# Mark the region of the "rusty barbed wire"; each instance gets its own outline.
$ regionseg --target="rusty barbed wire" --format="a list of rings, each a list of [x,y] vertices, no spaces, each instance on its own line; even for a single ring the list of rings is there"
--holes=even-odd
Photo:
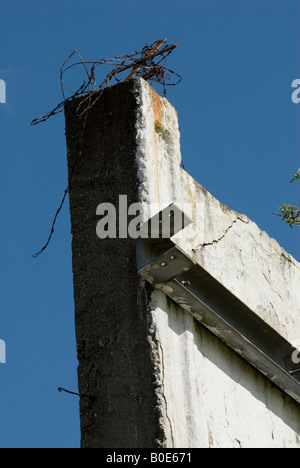
[[[96,400],[96,397],[90,395],[82,394],[75,392],[67,390],[61,387],[59,387],[58,390],[59,392],[63,392],[74,395],[78,396],[82,398],[88,398],[92,400]]]
[[[182,79],[180,75],[165,66],[167,58],[179,44],[172,44],[166,45],[166,39],[155,41],[151,46],[145,46],[142,50],[108,59],[102,59],[95,61],[84,61],[79,52],[75,49],[64,62],[60,71],[60,81],[62,94],[64,99],[51,111],[32,121],[30,125],[35,125],[45,121],[57,114],[64,111],[64,107],[67,101],[71,100],[77,97],[86,96],[80,103],[77,109],[77,115],[81,116],[89,110],[100,98],[104,89],[114,80],[117,82],[126,81],[135,77],[142,77],[151,83],[155,82],[163,85],[165,97],[167,86],[174,86],[180,83]],[[87,78],[77,90],[73,91],[66,82],[64,77],[67,71],[78,66],[83,67]],[[99,86],[97,86],[96,77],[96,69],[102,65],[114,67],[106,76]],[[69,63],[74,56],[78,57],[80,61],[70,64]],[[122,79],[121,75],[132,68],[129,75]],[[72,93],[68,98],[65,94],[65,87]],[[170,82],[172,77],[176,78],[176,82]],[[96,94],[97,96],[93,99]]]
[[[64,192],[60,205],[55,214],[47,241],[37,253],[30,255],[34,258],[40,256],[47,248],[53,236],[57,219],[62,209],[68,194],[80,151],[80,147],[85,129],[87,120],[88,112],[101,97],[104,90],[114,79],[116,82],[127,81],[135,77],[141,77],[148,81],[162,84],[164,91],[164,96],[166,96],[166,87],[178,85],[182,80],[182,77],[178,74],[165,66],[167,58],[179,44],[166,44],[166,39],[156,41],[150,46],[146,45],[141,51],[122,55],[108,59],[102,59],[95,61],[84,61],[79,52],[75,49],[63,63],[60,70],[60,83],[63,99],[54,109],[36,119],[32,120],[31,125],[36,125],[46,121],[51,117],[64,111],[65,106],[67,102],[76,98],[84,97],[80,102],[76,110],[76,115],[80,117],[84,116],[82,128],[79,140],[78,140],[75,160],[70,172],[68,185]],[[66,72],[77,66],[83,67],[86,75],[86,79],[76,91],[73,91],[66,82],[64,77]],[[106,76],[99,86],[96,86],[96,68],[102,66],[115,66]],[[69,63],[74,56],[78,56],[79,62]],[[71,92],[70,96],[66,98],[65,87]],[[171,77],[176,77],[176,81],[171,83]],[[125,76],[125,72],[131,69],[129,75]],[[184,170],[183,160],[181,163]]]

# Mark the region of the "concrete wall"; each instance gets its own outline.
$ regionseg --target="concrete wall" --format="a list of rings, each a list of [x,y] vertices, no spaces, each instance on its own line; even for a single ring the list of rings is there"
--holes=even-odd
[[[71,182],[70,199],[73,240],[73,261],[76,325],[79,365],[79,388],[82,393],[92,392],[97,398],[95,402],[86,399],[81,401],[82,447],[115,447],[300,447],[300,406],[180,307],[137,275],[135,243],[132,239],[98,239],[96,235],[96,207],[103,202],[117,203],[119,195],[128,195],[129,203],[138,201],[158,211],[171,203],[188,205],[194,223],[173,239],[181,248],[289,342],[300,338],[300,265],[272,239],[245,216],[232,211],[218,201],[180,167],[181,155],[177,113],[168,101],[159,97],[144,80],[138,79],[109,88],[89,113],[81,147],[81,155]],[[77,145],[83,120],[75,116],[76,101],[66,107],[68,158],[70,170],[78,152]]]

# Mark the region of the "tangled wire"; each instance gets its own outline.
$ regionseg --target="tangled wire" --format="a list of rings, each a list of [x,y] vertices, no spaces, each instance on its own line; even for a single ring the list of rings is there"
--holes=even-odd
[[[109,59],[101,59],[97,61],[91,61],[85,62],[82,58],[79,52],[75,49],[62,65],[60,72],[60,79],[62,94],[64,99],[51,111],[32,121],[30,125],[35,125],[45,121],[52,116],[64,111],[64,107],[66,102],[75,98],[86,95],[86,98],[81,101],[77,110],[77,115],[81,116],[89,110],[97,101],[101,96],[104,89],[114,80],[117,82],[130,80],[134,77],[141,77],[148,81],[162,84],[164,89],[164,96],[166,96],[166,86],[176,86],[182,79],[179,75],[165,66],[167,58],[170,54],[180,44],[172,45],[165,45],[163,49],[160,48],[166,43],[166,39],[155,41],[152,45],[144,47],[141,51],[130,54],[123,55]],[[67,71],[78,66],[83,67],[86,74],[87,78],[77,91],[73,91],[66,83],[64,77]],[[114,66],[113,70],[108,73],[102,83],[96,87],[96,69],[102,65]],[[69,65],[69,63],[73,56],[77,56],[80,61]],[[64,92],[66,87],[72,94],[67,99]],[[129,75],[122,79],[123,74],[130,69],[132,69]],[[167,83],[175,76],[177,81]],[[93,97],[96,94],[98,94],[94,100]]]
[[[61,68],[60,73],[60,80],[63,99],[53,110],[32,121],[30,125],[36,125],[63,111],[66,103],[75,98],[85,96],[80,102],[77,108],[77,117],[84,116],[81,135],[78,142],[77,153],[74,165],[71,169],[69,179],[69,184],[65,191],[59,207],[55,214],[49,236],[47,241],[44,245],[37,253],[31,256],[36,259],[48,246],[54,233],[55,225],[59,214],[63,206],[70,189],[70,185],[75,168],[78,155],[80,154],[80,146],[85,128],[87,119],[88,111],[100,98],[105,88],[114,80],[117,82],[123,81],[127,81],[135,77],[142,77],[151,83],[155,82],[163,85],[165,97],[166,95],[166,86],[174,86],[179,83],[182,79],[179,75],[165,66],[167,58],[170,54],[180,44],[172,45],[165,45],[166,39],[155,41],[151,46],[146,46],[139,52],[123,55],[110,59],[103,59],[93,62],[85,62],[78,51],[74,50],[70,56],[66,59]],[[76,66],[84,67],[87,78],[75,93],[66,83],[64,79],[65,73]],[[96,69],[101,65],[105,65],[114,66],[113,70],[108,73],[102,83],[96,87]],[[70,64],[71,59],[76,55],[80,61]],[[65,87],[72,93],[68,98],[65,94]],[[175,82],[170,82],[173,77],[177,78]],[[124,74],[131,69],[129,75]]]

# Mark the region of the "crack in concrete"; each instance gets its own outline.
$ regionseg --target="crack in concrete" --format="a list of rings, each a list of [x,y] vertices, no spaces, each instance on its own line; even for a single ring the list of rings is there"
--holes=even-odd
[[[274,289],[270,281],[267,276],[266,276],[264,272],[262,272],[263,275],[268,284],[269,284],[270,288],[273,292],[273,293],[278,295],[282,302],[284,302],[283,298],[282,297],[278,291],[274,290]]]
[[[199,248],[203,248],[218,243],[226,236],[228,232],[234,225],[237,221],[241,221],[246,224],[249,224],[250,220],[247,220],[247,221],[239,217],[238,216],[226,230],[223,235],[219,238],[208,243],[199,244],[194,250],[196,250]]]
[[[172,424],[171,420],[168,414],[168,410],[167,399],[165,393],[165,388],[164,384],[165,380],[165,374],[164,359],[164,355],[163,348],[160,341],[157,338],[157,341],[159,345],[161,353],[162,376],[162,385],[163,397],[165,405],[165,414],[167,419],[169,423],[170,431],[171,435],[172,443],[173,448],[175,448],[174,436]]]

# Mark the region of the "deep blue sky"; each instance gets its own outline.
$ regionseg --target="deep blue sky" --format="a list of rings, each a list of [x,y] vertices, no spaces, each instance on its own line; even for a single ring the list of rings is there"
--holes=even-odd
[[[187,171],[217,198],[231,208],[248,216],[296,258],[300,259],[298,229],[291,229],[272,213],[283,203],[298,203],[299,185],[289,183],[290,177],[299,167],[299,142],[300,106],[291,102],[291,82],[300,76],[299,51],[300,1],[287,0],[163,0],[147,2],[142,0],[19,0],[2,0],[0,23],[0,77],[7,83],[7,104],[0,104],[0,195],[1,222],[0,241],[0,338],[7,342],[7,365],[0,365],[0,447],[80,447],[78,397],[57,392],[59,386],[77,391],[77,365],[74,322],[70,221],[67,201],[58,221],[54,239],[44,255],[35,260],[29,256],[38,250],[47,238],[52,219],[66,186],[67,172],[63,113],[36,127],[30,127],[31,120],[50,110],[60,101],[59,72],[62,63],[76,47],[86,60],[96,60],[138,50],[160,38],[167,38],[169,42],[182,44],[169,58],[169,66],[184,77],[181,84],[168,90],[168,98],[179,112],[183,159]]]

